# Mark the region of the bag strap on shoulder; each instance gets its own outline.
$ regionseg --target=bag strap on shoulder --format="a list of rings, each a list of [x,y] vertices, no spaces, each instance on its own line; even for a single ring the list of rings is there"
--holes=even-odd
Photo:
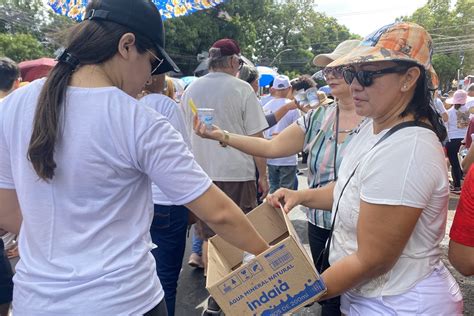
[[[360,160],[354,169],[344,185],[339,196],[336,206],[335,213],[333,218],[331,227],[329,235],[323,255],[323,260],[328,260],[329,254],[329,250],[331,243],[334,228],[336,220],[340,202],[344,192],[347,186],[354,175],[360,163]],[[404,128],[409,127],[415,127],[413,126],[421,127],[429,129],[433,131],[433,129],[430,125],[420,121],[409,121],[403,122],[398,124],[393,127],[376,142],[371,148],[369,152],[378,145],[396,132]]]

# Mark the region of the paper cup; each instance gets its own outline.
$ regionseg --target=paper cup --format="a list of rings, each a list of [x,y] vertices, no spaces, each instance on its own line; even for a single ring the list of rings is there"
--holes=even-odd
[[[300,103],[304,101],[305,99],[306,101],[306,95],[304,90],[299,90],[295,95],[295,97],[294,95],[296,101]]]
[[[317,93],[318,92],[317,88],[311,88],[307,90],[306,91],[306,95],[308,102],[311,107],[315,107],[319,105],[320,103],[319,97]]]
[[[212,126],[214,122],[214,109],[210,108],[198,108],[197,111],[199,120],[204,123],[209,130],[212,129]]]

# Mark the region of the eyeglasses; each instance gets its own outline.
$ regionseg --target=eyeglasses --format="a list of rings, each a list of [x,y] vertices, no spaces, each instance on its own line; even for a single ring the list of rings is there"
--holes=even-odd
[[[239,65],[238,70],[241,70],[244,64],[244,62],[242,58],[238,58],[238,61]]]
[[[350,85],[353,81],[356,77],[360,85],[364,87],[368,87],[373,84],[374,77],[392,73],[403,73],[407,71],[407,66],[396,66],[392,67],[374,71],[370,71],[366,70],[356,71],[350,68],[343,68],[343,76],[346,83]]]
[[[341,66],[337,67],[327,67],[322,70],[323,75],[325,80],[327,80],[329,75],[332,75],[334,78],[339,79],[343,78],[343,67]]]
[[[147,51],[153,56],[155,60],[152,62],[151,63],[151,70],[152,68],[151,74],[154,75],[155,75],[158,69],[161,65],[163,63],[164,59],[161,59],[154,54],[151,50],[147,49]]]

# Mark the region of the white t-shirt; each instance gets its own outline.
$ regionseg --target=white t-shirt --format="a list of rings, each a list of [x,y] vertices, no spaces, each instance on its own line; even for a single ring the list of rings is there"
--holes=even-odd
[[[372,204],[391,205],[401,205],[423,209],[413,232],[396,264],[388,273],[362,284],[350,291],[355,294],[366,297],[376,297],[388,295],[397,295],[403,293],[412,287],[419,281],[431,273],[440,260],[441,252],[439,244],[444,239],[449,195],[449,185],[445,160],[442,147],[436,135],[430,130],[420,127],[407,127],[394,133],[371,150],[372,146],[389,130],[383,131],[374,136],[371,119],[360,130],[348,146],[340,168],[339,175],[334,192],[333,212],[334,211],[343,187],[360,160],[360,164],[345,190],[341,199],[335,225],[330,251],[330,262],[333,263],[357,251],[357,225],[361,200]]]
[[[437,111],[440,115],[447,112],[446,108],[445,108],[443,103],[440,98],[435,98],[434,101],[436,111]]]
[[[191,146],[188,134],[187,134],[183,116],[178,104],[170,98],[164,95],[160,94],[153,93],[146,96],[140,99],[138,103],[148,106],[167,118],[170,123],[180,134],[183,138],[184,142],[190,147]],[[156,184],[152,183],[152,187],[153,203],[161,205],[173,205],[166,195],[160,190]],[[189,181],[200,180],[196,178],[194,179],[189,179]]]
[[[278,123],[264,132],[265,138],[270,139],[298,120],[299,116],[299,112],[296,110],[289,110],[281,119]],[[263,108],[264,114],[267,115],[275,112],[287,103],[291,102],[291,100],[284,98],[275,98],[268,102]],[[297,166],[297,155],[291,155],[286,157],[271,159],[267,159],[267,164],[275,166]]]
[[[223,72],[212,72],[192,82],[183,95],[181,106],[185,115],[185,120],[191,140],[193,153],[197,161],[213,181],[237,182],[255,180],[255,166],[253,157],[229,146],[223,148],[217,141],[201,138],[192,131],[193,121],[193,114],[188,103],[191,98],[198,108],[214,108],[214,124],[229,132],[244,135],[250,135],[258,133],[268,127],[262,108],[252,87],[246,82]]]
[[[68,88],[60,124],[61,128],[55,148],[54,159],[57,165],[54,178],[48,182],[40,180],[27,158],[27,153],[37,101],[44,80],[37,80],[19,91],[14,91],[0,106],[0,188],[16,190],[23,216],[19,245],[21,259],[16,268],[13,305],[13,314],[18,315],[136,315],[146,313],[163,299],[164,294],[156,273],[154,258],[150,252],[152,246],[149,230],[153,216],[151,192],[151,180],[156,183],[167,197],[176,205],[182,205],[194,200],[209,188],[211,181],[194,160],[182,138],[162,115],[144,106],[140,106],[136,100],[115,87],[95,88]]]
[[[269,102],[273,100],[275,98],[270,94],[263,96],[260,98],[260,103],[263,107],[264,106]]]
[[[474,108],[474,97],[468,97],[465,105],[468,110],[470,111],[473,106]],[[474,114],[470,114],[470,118],[473,118],[474,116]]]
[[[454,104],[448,111],[447,109],[448,117],[447,127],[448,131],[448,139],[462,139],[466,136],[467,130],[469,123],[469,112],[466,106],[462,106],[456,111]]]

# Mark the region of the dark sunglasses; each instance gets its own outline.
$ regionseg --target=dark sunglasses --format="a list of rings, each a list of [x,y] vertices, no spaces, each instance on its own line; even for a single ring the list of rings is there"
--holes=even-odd
[[[368,87],[373,84],[374,77],[381,76],[385,74],[396,73],[402,73],[406,72],[408,68],[406,66],[402,66],[398,65],[393,67],[383,69],[374,71],[370,71],[366,70],[356,71],[350,68],[343,68],[343,76],[346,83],[350,85],[353,81],[356,77],[360,85],[364,87]]]
[[[238,60],[239,66],[238,70],[242,70],[240,69],[243,67],[244,63],[243,59],[239,58]]]
[[[325,80],[327,81],[329,75],[332,75],[334,78],[339,79],[343,78],[343,67],[341,66],[337,67],[327,67],[322,70],[323,75]]]

